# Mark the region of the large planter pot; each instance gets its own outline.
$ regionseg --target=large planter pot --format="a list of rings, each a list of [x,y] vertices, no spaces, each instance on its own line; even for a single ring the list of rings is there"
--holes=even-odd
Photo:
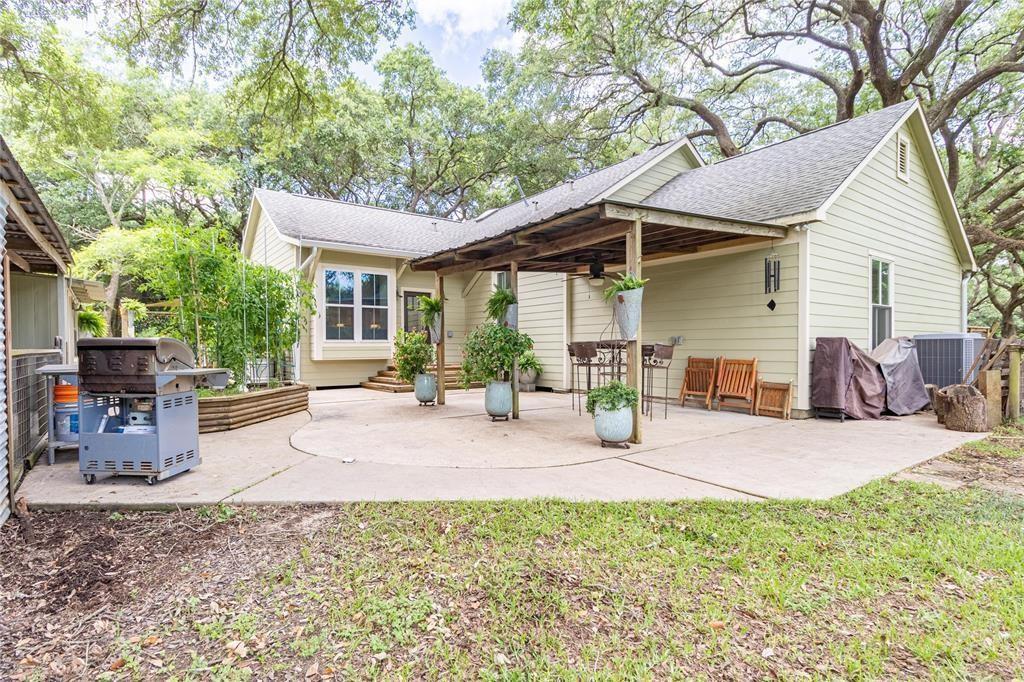
[[[435,345],[441,342],[441,324],[440,317],[434,321],[434,323],[428,327],[428,333],[430,342]]]
[[[596,435],[602,441],[602,447],[610,444],[615,445],[624,444],[632,437],[633,427],[633,412],[631,407],[623,407],[616,410],[607,410],[599,406],[595,410],[595,417],[594,422]]]
[[[414,390],[416,399],[422,404],[434,403],[437,395],[437,377],[432,374],[416,374],[414,381]]]
[[[304,384],[295,384],[282,387],[227,396],[214,396],[200,398],[198,404],[199,433],[204,433],[229,430],[308,409],[308,386]]]
[[[622,338],[628,340],[636,340],[639,329],[643,294],[644,289],[642,288],[619,292],[615,295],[613,303],[613,314]]]
[[[504,317],[504,325],[512,329],[518,329],[518,304],[510,304],[508,307]]]
[[[487,383],[485,390],[485,408],[487,413],[493,420],[502,418],[507,419],[512,410],[512,391],[511,382],[505,381],[492,381]]]
[[[536,370],[520,370],[519,376],[520,391],[533,392],[536,390],[536,383],[538,376]]]

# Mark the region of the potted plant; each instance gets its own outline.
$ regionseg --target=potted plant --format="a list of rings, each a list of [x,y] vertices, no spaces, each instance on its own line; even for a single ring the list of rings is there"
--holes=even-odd
[[[406,383],[413,383],[415,396],[421,405],[435,403],[437,392],[437,379],[435,375],[427,373],[427,368],[434,359],[434,348],[428,341],[426,333],[420,332],[407,332],[403,330],[398,330],[394,342],[394,362],[398,377]]]
[[[490,321],[474,329],[468,334],[463,346],[463,359],[459,381],[467,388],[474,382],[485,382],[485,409],[492,420],[507,418],[512,409],[512,398],[511,375],[514,361],[532,348],[533,342],[529,336],[513,328]]]
[[[595,419],[595,432],[603,447],[609,445],[629,447],[627,443],[633,432],[633,411],[639,401],[639,395],[637,389],[627,386],[619,381],[613,381],[603,386],[592,390],[587,395],[586,409]]]
[[[515,329],[518,325],[518,306],[515,294],[510,289],[498,287],[493,291],[486,304],[487,318],[497,323]]]
[[[419,297],[417,303],[417,309],[421,313],[423,322],[429,333],[431,343],[435,344],[441,343],[441,317],[443,304],[440,297],[430,297],[425,295]]]
[[[104,337],[107,333],[107,323],[102,313],[94,308],[83,308],[77,312],[77,326],[81,336],[84,338],[91,337]]]
[[[613,314],[623,339],[630,340],[636,339],[640,321],[640,315],[644,286],[648,280],[644,280],[632,273],[628,273],[619,276],[604,292],[604,300],[613,302]]]
[[[533,392],[536,390],[536,381],[543,368],[540,362],[536,357],[533,351],[528,351],[519,358],[518,364],[520,391]]]

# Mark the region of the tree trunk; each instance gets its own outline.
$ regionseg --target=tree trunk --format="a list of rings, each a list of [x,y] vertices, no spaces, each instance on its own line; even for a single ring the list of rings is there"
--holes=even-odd
[[[946,388],[945,425],[948,430],[967,432],[983,432],[988,430],[986,400],[979,390],[969,385],[956,385]]]

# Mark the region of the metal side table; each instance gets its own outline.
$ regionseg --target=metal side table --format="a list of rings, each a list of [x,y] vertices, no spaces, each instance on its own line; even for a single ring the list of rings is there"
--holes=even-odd
[[[56,450],[67,448],[78,448],[79,444],[77,440],[73,441],[61,441],[56,439],[55,434],[57,433],[54,408],[54,387],[59,379],[70,385],[78,386],[78,364],[49,364],[38,369],[37,373],[45,376],[47,383],[47,465],[54,465]]]

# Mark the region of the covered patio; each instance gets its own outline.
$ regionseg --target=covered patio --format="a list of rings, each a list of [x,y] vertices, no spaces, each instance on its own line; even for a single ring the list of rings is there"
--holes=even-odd
[[[789,229],[774,224],[730,219],[661,209],[619,201],[550,208],[543,212],[535,205],[536,218],[531,214],[528,202],[506,221],[501,221],[457,247],[412,261],[412,270],[435,272],[437,293],[443,301],[445,276],[488,271],[508,271],[510,287],[518,299],[519,272],[540,272],[582,275],[587,273],[622,272],[641,277],[643,264],[654,265],[669,262],[676,258],[741,246],[758,245],[785,238]],[[625,341],[625,383],[639,391],[641,387],[642,339],[640,334]],[[634,431],[630,443],[643,443],[641,422],[638,406],[634,411]],[[513,381],[513,420],[521,417],[518,381]],[[446,403],[443,377],[438,373],[438,405]],[[444,313],[437,351],[438,357],[444,357]]]

